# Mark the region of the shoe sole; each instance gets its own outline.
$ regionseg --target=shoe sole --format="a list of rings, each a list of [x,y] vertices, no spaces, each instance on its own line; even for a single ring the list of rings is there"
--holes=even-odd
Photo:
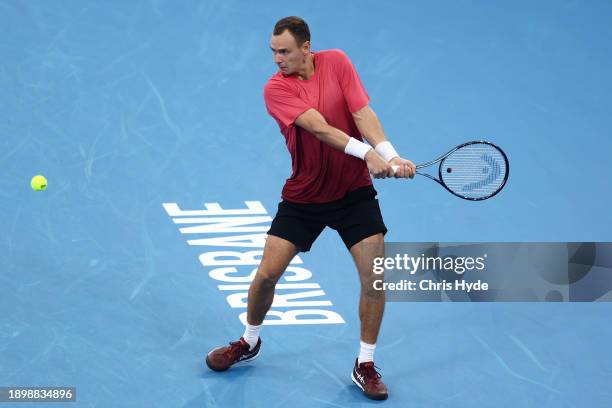
[[[385,400],[388,398],[388,394],[376,395],[371,395],[367,394],[362,386],[356,379],[354,376],[354,372],[352,370],[351,374],[351,378],[354,384],[359,387],[367,398],[374,400]]]
[[[228,370],[230,367],[235,366],[240,366],[244,364],[252,361],[258,358],[261,353],[261,349],[258,353],[251,357],[240,361],[230,365],[228,367],[221,369],[214,367],[210,364],[209,358],[209,354],[207,354],[205,361],[207,366],[212,370],[218,372],[222,372]]]

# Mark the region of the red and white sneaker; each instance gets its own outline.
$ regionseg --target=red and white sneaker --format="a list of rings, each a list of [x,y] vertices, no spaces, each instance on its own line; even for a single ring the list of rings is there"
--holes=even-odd
[[[366,362],[359,364],[357,358],[351,376],[353,382],[362,390],[366,397],[376,400],[384,400],[388,398],[388,391],[386,385],[381,381],[381,376],[376,369],[374,362]]]
[[[255,347],[250,351],[250,345],[241,337],[237,342],[231,342],[229,346],[215,348],[207,354],[206,361],[207,366],[212,370],[217,371],[226,371],[230,366],[241,364],[256,359],[259,355],[261,343],[261,338],[259,338]]]

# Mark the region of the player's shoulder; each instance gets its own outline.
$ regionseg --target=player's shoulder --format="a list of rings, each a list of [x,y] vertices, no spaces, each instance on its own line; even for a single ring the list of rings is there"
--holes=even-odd
[[[285,82],[285,78],[281,73],[280,71],[277,71],[269,77],[268,81],[266,82],[266,86],[270,85],[271,84],[277,84]]]
[[[284,77],[280,71],[279,71],[270,76],[264,87],[265,90],[267,90],[279,88],[285,88],[288,86],[289,82],[288,82],[286,77]]]
[[[335,61],[345,61],[350,60],[348,56],[343,50],[339,49],[330,49],[328,50],[322,50],[317,52],[321,58],[328,60]]]
[[[283,95],[293,92],[293,86],[289,80],[279,71],[272,75],[268,80],[264,86],[264,95],[266,99],[275,95]]]

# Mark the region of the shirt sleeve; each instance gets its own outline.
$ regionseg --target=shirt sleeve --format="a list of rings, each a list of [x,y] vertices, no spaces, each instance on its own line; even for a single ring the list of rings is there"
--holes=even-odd
[[[354,113],[366,106],[369,102],[369,97],[351,61],[345,53],[337,49],[335,55],[338,67],[339,82],[351,113]]]
[[[312,107],[301,99],[293,92],[282,84],[268,83],[264,89],[264,97],[267,110],[272,117],[287,127],[291,126],[300,115]]]

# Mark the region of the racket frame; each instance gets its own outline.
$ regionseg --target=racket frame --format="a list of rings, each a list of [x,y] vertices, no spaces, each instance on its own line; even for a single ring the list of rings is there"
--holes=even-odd
[[[509,161],[504,151],[496,145],[490,142],[479,140],[475,141],[470,141],[457,146],[438,158],[433,160],[416,166],[416,173],[429,178],[437,182],[452,194],[460,198],[471,201],[480,201],[488,199],[498,194],[504,188],[509,176]],[[446,158],[454,152],[464,147],[473,144],[486,144],[492,146],[500,152],[505,162],[506,170],[503,181],[496,191],[489,195],[481,197],[465,197],[451,190],[442,180],[442,166]],[[439,179],[427,173],[419,172],[418,169],[428,167],[438,162],[440,162],[438,166],[438,173]]]

